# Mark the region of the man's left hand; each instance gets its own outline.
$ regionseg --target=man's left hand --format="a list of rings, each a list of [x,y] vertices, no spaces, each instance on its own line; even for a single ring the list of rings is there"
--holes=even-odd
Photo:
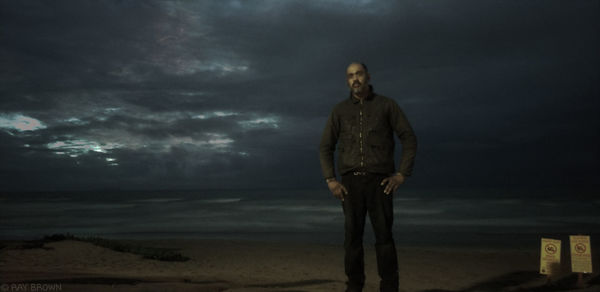
[[[384,190],[384,193],[389,195],[390,194],[396,191],[400,185],[404,183],[405,179],[404,175],[400,174],[402,173],[398,173],[394,175],[386,178],[381,182],[381,186],[386,186]]]

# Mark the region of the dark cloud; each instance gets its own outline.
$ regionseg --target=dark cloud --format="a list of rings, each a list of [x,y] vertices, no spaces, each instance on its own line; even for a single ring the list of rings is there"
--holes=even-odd
[[[321,182],[317,147],[325,120],[334,104],[347,97],[343,71],[350,61],[365,61],[369,66],[375,91],[398,100],[418,134],[420,146],[414,177],[409,182],[415,186],[446,185],[521,186],[597,186],[598,168],[600,55],[598,1],[470,1],[458,3],[443,1],[268,1],[238,1],[63,1],[51,4],[41,1],[0,2],[0,113],[3,189],[165,188],[318,186]],[[45,126],[27,131],[16,117],[26,117]]]

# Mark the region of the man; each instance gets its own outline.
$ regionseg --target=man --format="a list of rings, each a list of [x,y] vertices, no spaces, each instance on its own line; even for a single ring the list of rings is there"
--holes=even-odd
[[[373,88],[369,83],[370,77],[367,66],[361,63],[352,63],[347,67],[346,74],[347,84],[351,90],[350,97],[335,106],[325,126],[320,145],[320,161],[324,177],[331,192],[342,201],[345,218],[345,272],[348,278],[347,291],[362,291],[365,279],[364,270],[363,235],[366,213],[368,212],[374,231],[378,273],[380,277],[380,292],[398,291],[398,266],[395,245],[392,235],[393,207],[392,194],[404,182],[406,177],[411,175],[416,154],[416,137],[403,112],[394,100],[374,93]],[[398,172],[395,171],[394,154],[394,140],[393,133],[397,134],[402,145],[402,153]],[[341,183],[336,179],[333,154],[337,146],[338,151],[337,168],[341,176]]]

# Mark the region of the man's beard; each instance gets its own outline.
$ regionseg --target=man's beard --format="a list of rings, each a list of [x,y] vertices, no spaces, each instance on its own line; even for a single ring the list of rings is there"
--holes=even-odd
[[[364,93],[367,89],[366,87],[361,84],[357,87],[352,86],[354,87],[352,87],[352,92],[355,94],[360,94]]]

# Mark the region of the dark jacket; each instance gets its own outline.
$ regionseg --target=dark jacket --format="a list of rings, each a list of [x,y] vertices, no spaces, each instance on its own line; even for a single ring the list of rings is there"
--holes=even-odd
[[[326,179],[335,177],[333,154],[337,146],[338,153],[337,160],[338,172],[343,175],[351,171],[363,171],[372,173],[387,174],[395,173],[394,152],[394,140],[393,133],[397,134],[402,145],[402,153],[398,170],[405,176],[411,176],[413,168],[417,145],[416,137],[409,123],[401,109],[394,100],[372,92],[363,102],[352,96],[336,105],[328,119],[322,137],[320,145],[320,161],[323,174]]]

